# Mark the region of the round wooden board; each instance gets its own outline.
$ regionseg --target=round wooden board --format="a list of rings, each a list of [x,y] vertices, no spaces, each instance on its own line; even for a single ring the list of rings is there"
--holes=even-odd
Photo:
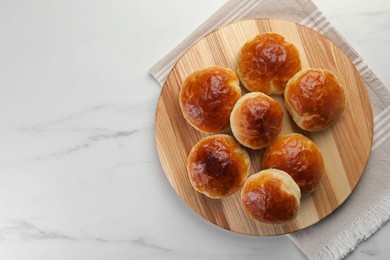
[[[225,229],[244,234],[265,236],[289,233],[305,228],[317,222],[330,214],[346,200],[356,186],[367,164],[372,145],[373,125],[372,108],[366,87],[354,65],[338,47],[322,35],[310,29],[292,22],[272,19],[256,19],[242,21],[223,27],[205,36],[186,52],[177,63],[169,75],[163,88],[157,105],[155,130],[157,149],[163,169],[170,183],[184,202],[198,214],[207,220]],[[241,205],[239,192],[220,200],[211,199],[195,191],[189,182],[186,170],[186,159],[193,145],[207,135],[197,131],[188,124],[183,117],[178,102],[179,87],[189,74],[196,70],[212,66],[231,67],[234,71],[236,56],[243,43],[262,32],[275,32],[285,36],[286,40],[294,44],[300,52],[303,68],[326,68],[335,73],[345,88],[347,104],[346,109],[337,123],[328,130],[315,133],[304,132],[297,127],[284,108],[282,96],[273,96],[282,106],[284,110],[284,119],[282,133],[299,132],[313,140],[321,149],[325,163],[325,173],[319,186],[315,192],[302,198],[300,211],[296,219],[286,225],[269,225],[260,223],[250,218],[244,211]],[[261,170],[261,161],[263,150],[255,151],[248,149],[251,159],[251,175]]]

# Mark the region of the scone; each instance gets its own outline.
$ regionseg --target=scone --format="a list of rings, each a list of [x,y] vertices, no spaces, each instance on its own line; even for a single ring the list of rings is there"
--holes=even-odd
[[[237,100],[241,97],[241,89],[239,85],[239,81],[236,75],[231,69],[218,67],[212,67],[194,72],[187,77],[180,89],[179,100],[180,107],[184,117],[188,123],[201,132],[210,133],[217,133],[229,127],[229,117],[232,109]]]
[[[262,161],[262,169],[273,168],[282,170],[288,173],[298,185],[303,195],[313,192],[319,184],[324,171],[324,161],[321,152],[316,144],[306,137],[300,134],[293,133],[279,137],[276,141],[267,148]]]
[[[260,149],[272,143],[277,137],[282,129],[283,115],[283,111],[280,105],[270,97],[260,92],[252,92],[245,95],[238,100],[233,109],[230,118],[231,129],[234,136],[242,145],[254,149]]]
[[[225,197],[239,190],[249,175],[250,165],[250,159],[248,154],[233,137],[223,134],[219,134],[206,137],[195,144],[190,153],[187,160],[187,166],[188,176],[192,186],[199,192],[204,194],[209,197],[216,199]]]
[[[301,64],[299,52],[293,44],[286,42],[283,36],[275,33],[264,33],[258,35],[253,39],[243,45],[238,55],[236,66],[237,75],[245,88],[251,91],[259,91],[268,95],[273,94],[282,94],[285,88],[287,81],[301,69]]]
[[[288,111],[297,125],[301,128],[308,131],[318,131],[326,129],[335,123],[345,109],[345,96],[343,88],[336,76],[331,71],[324,69],[308,69],[297,73],[288,82],[284,94],[285,105]]]
[[[250,176],[245,182],[241,192],[241,201],[244,208],[249,215],[258,221],[269,224],[283,224],[289,222],[297,216],[299,210],[301,194],[298,186],[291,177],[291,176],[283,171],[275,169],[267,169]]]

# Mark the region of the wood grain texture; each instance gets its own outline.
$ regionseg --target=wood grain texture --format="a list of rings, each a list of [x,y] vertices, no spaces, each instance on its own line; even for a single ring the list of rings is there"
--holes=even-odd
[[[355,67],[343,52],[334,44],[322,35],[306,27],[287,21],[268,19],[256,19],[243,21],[228,25],[209,34],[196,43],[184,54],[171,71],[163,88],[157,105],[155,131],[157,149],[163,169],[172,187],[188,206],[205,219],[225,229],[244,234],[265,236],[289,233],[308,227],[329,215],[346,200],[356,186],[367,164],[372,145],[373,125],[372,108],[366,87]],[[305,135],[314,141],[322,152],[325,163],[325,174],[316,192],[302,198],[300,212],[295,220],[285,225],[270,225],[259,223],[248,216],[241,205],[239,192],[220,200],[211,199],[195,191],[189,182],[186,170],[186,159],[193,145],[207,135],[197,131],[188,124],[183,117],[179,107],[178,96],[181,84],[190,73],[196,70],[211,66],[229,67],[235,71],[236,55],[243,44],[257,34],[264,32],[275,32],[281,34],[298,48],[302,62],[302,68],[325,68],[331,70],[339,79],[345,88],[347,104],[346,109],[336,124],[329,129],[314,134],[299,129],[285,110],[282,95],[272,96],[283,106],[284,114],[282,134],[297,132]],[[261,171],[261,160],[264,150],[255,151],[248,149],[251,159],[251,174]]]

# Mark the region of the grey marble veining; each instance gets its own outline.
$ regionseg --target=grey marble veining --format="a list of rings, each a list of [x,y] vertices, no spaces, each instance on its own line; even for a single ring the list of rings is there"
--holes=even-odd
[[[206,222],[189,209],[174,192],[162,171],[155,148],[154,121],[157,101],[161,89],[147,72],[154,63],[178,43],[226,1],[193,0],[184,2],[177,0],[152,1],[47,1],[43,0],[23,1],[2,0],[0,7],[0,259],[238,259],[306,259],[287,237],[254,237],[230,233]],[[368,1],[336,1],[316,0],[315,2],[388,87],[390,83],[386,60],[390,58],[389,43],[390,2],[384,0]],[[347,259],[390,259],[390,250],[387,242],[390,236],[390,226],[387,225],[353,252]]]

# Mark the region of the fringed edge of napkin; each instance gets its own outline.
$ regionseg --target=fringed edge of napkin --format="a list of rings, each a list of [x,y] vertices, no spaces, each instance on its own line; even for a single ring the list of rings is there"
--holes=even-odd
[[[351,224],[347,226],[344,230],[337,234],[335,238],[329,242],[315,255],[309,258],[313,260],[330,259],[342,259],[356,248],[361,243],[367,239],[385,224],[390,218],[390,194],[381,199],[379,203],[366,211],[355,219]]]

